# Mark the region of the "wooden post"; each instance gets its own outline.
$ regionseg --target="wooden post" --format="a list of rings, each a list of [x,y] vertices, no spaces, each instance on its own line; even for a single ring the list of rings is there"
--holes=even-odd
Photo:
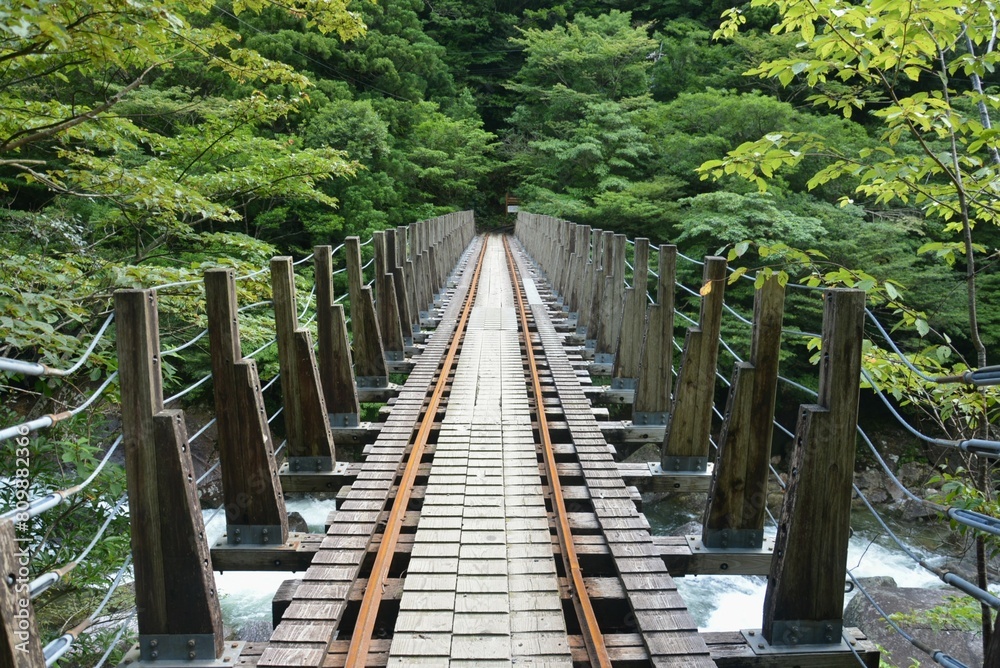
[[[639,363],[644,341],[646,317],[649,240],[644,238],[638,238],[635,242],[633,285],[625,291],[625,304],[621,321],[621,329],[615,356],[612,383],[612,389],[635,389],[639,373]]]
[[[772,275],[755,294],[752,342],[749,362],[736,364],[720,438],[709,501],[704,520],[703,542],[708,548],[761,548],[763,544],[763,529],[765,517],[774,410],[778,373],[784,298],[784,289]]]
[[[386,229],[386,243],[388,271],[391,276],[391,284],[396,296],[397,318],[400,328],[404,347],[413,345],[413,331],[404,273],[401,263],[401,259],[404,255],[400,248],[397,229]]]
[[[0,621],[3,631],[0,635],[0,665],[4,668],[43,668],[45,663],[29,589],[30,580],[29,573],[30,556],[27,544],[23,546],[18,543],[12,520],[0,520],[0,570],[5,576],[3,584],[0,588]]]
[[[143,660],[188,659],[191,651],[200,660],[213,660],[222,654],[224,634],[182,411],[163,409],[157,303],[154,290],[122,290],[115,293],[115,299],[123,439],[127,480],[140,655]]]
[[[639,425],[666,424],[671,397],[673,362],[674,287],[677,250],[674,245],[660,245],[659,250],[657,301],[648,307],[644,340],[639,359],[639,373],[633,405],[632,424]]]
[[[360,408],[343,305],[334,303],[332,260],[332,248],[328,246],[315,246],[314,258],[317,306],[318,365],[322,390],[331,425],[339,427],[355,427],[359,425]]]
[[[708,457],[723,301],[726,279],[726,259],[719,257],[706,257],[703,275],[703,294],[698,325],[688,329],[671,411],[668,417],[661,457],[661,465],[664,471],[706,471]]]
[[[595,363],[613,364],[622,321],[625,295],[625,269],[627,238],[622,234],[613,234],[612,239],[610,259],[605,272],[600,313],[600,319],[595,346]]]
[[[388,252],[385,232],[375,232],[373,235],[375,280],[376,302],[379,330],[383,340],[385,358],[401,362],[404,358],[404,346],[402,330],[399,320],[399,311],[393,277],[389,270]]]
[[[345,249],[347,264],[349,287],[349,293],[353,338],[353,357],[356,368],[356,379],[359,386],[368,387],[385,387],[388,383],[388,375],[380,331],[373,300],[371,288],[364,285],[359,238],[353,235],[345,240]]]
[[[335,463],[335,450],[311,338],[309,331],[299,328],[292,257],[276,257],[271,260],[272,286],[276,328],[289,467],[292,472],[307,471],[331,471]]]
[[[206,300],[218,437],[217,444],[219,452],[227,526],[227,543],[232,544],[282,544],[287,540],[288,528],[285,506],[278,479],[273,446],[255,361],[243,358],[239,332],[235,272],[231,269],[209,269],[205,275]]]
[[[420,326],[419,305],[417,299],[415,265],[413,256],[414,240],[414,232],[412,225],[408,227],[403,226],[397,227],[398,258],[403,271],[403,283],[406,294],[406,300],[412,330],[415,334],[420,332]],[[410,239],[408,250],[407,241],[408,234]]]
[[[824,293],[825,304],[819,382],[818,405],[801,405],[794,448],[789,464],[789,479],[782,508],[764,603],[763,636],[772,645],[827,644],[840,642],[843,625],[843,606],[856,440],[865,298],[865,292],[860,290],[829,290]]]

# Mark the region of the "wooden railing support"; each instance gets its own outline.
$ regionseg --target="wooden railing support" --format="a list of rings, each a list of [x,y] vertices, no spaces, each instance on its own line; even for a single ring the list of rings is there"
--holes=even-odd
[[[331,427],[357,427],[360,423],[360,408],[349,339],[343,305],[334,303],[332,256],[332,246],[325,245],[314,247],[314,278],[316,282],[318,365],[321,385]]]
[[[613,234],[612,239],[610,262],[605,272],[600,309],[600,320],[595,345],[595,363],[613,364],[622,322],[625,296],[625,270],[627,239],[624,234]]]
[[[310,333],[299,327],[292,257],[276,257],[271,260],[272,286],[283,404],[289,468],[293,472],[317,472],[333,470],[335,463],[335,449]]]
[[[668,419],[661,454],[661,466],[664,471],[706,471],[708,458],[723,301],[727,275],[725,258],[705,257],[703,276],[703,295],[698,325],[688,329],[672,406]]]
[[[404,343],[393,276],[389,271],[389,266],[386,233],[380,231],[373,234],[376,306],[380,332],[384,348],[384,353],[386,360],[397,361],[404,361]]]
[[[736,364],[727,404],[704,522],[703,543],[711,548],[762,548],[775,402],[778,373],[784,298],[784,289],[773,275],[756,291],[755,298],[750,361]]]
[[[30,582],[29,572],[30,554],[27,545],[18,544],[13,522],[9,520],[0,520],[0,570],[5,576],[0,591],[0,623],[2,630],[0,637],[0,665],[4,668],[44,668],[45,662],[28,586]]]
[[[644,334],[646,329],[649,240],[645,238],[638,238],[635,242],[635,250],[633,267],[633,286],[625,289],[624,306],[622,314],[620,331],[612,376],[612,389],[635,389],[639,373],[639,363],[644,343]]]
[[[865,298],[865,292],[858,290],[829,290],[824,293],[824,308],[818,404],[801,406],[793,450],[789,463],[789,478],[781,513],[764,605],[762,635],[770,644],[786,646],[839,643],[843,627],[843,608],[856,440]]]
[[[391,276],[392,287],[395,293],[397,313],[397,319],[403,341],[404,351],[406,347],[413,345],[413,324],[411,319],[409,301],[407,296],[406,281],[403,267],[400,261],[406,253],[400,249],[398,228],[385,230],[387,271]],[[405,248],[405,231],[404,234],[404,244]]]
[[[403,270],[405,293],[411,328],[414,333],[420,333],[419,303],[417,298],[416,269],[413,254],[415,229],[411,226],[397,226],[397,259]],[[409,246],[407,241],[409,237]]]
[[[345,239],[345,250],[347,266],[351,319],[351,329],[353,333],[353,354],[357,384],[361,387],[385,387],[388,383],[388,375],[381,335],[375,309],[371,288],[364,285],[359,237],[353,236]]]
[[[656,303],[648,306],[643,346],[640,351],[638,377],[633,405],[632,423],[636,425],[665,425],[670,406],[673,377],[673,358],[674,290],[677,250],[674,245],[660,245],[658,254],[659,264]]]
[[[227,527],[227,543],[247,545],[283,544],[287,540],[288,530],[287,516],[278,478],[273,445],[255,361],[243,357],[239,331],[235,273],[232,269],[209,269],[205,275],[206,303],[216,412],[217,436]]]
[[[115,293],[115,299],[123,439],[128,492],[140,657],[145,661],[175,659],[212,661],[223,654],[223,629],[183,414],[181,410],[164,410],[163,404],[156,292],[149,290],[122,290]]]

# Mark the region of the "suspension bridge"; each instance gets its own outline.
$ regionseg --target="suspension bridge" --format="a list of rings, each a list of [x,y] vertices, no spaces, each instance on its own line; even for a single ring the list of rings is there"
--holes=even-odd
[[[471,212],[460,212],[315,249],[306,259],[279,257],[253,274],[238,276],[231,268],[208,269],[203,280],[116,292],[113,314],[101,325],[85,358],[114,321],[118,368],[77,408],[3,428],[0,439],[20,439],[84,412],[115,381],[120,389],[122,431],[93,475],[78,486],[29,499],[0,519],[0,563],[9,575],[0,597],[4,630],[0,665],[35,668],[56,663],[101,615],[112,593],[128,576],[134,580],[136,644],[123,663],[133,666],[509,666],[515,664],[629,666],[878,666],[879,653],[862,632],[843,624],[848,542],[856,440],[867,444],[892,478],[911,498],[858,424],[861,355],[866,319],[894,346],[857,289],[815,291],[824,308],[817,390],[814,403],[800,405],[794,430],[774,419],[780,362],[782,337],[808,335],[783,328],[784,286],[771,277],[756,292],[752,317],[743,316],[723,299],[731,273],[724,258],[689,259],[673,247],[520,212],[513,235],[477,234]],[[58,506],[91,484],[119,446],[124,452],[128,491],[112,514],[127,506],[133,547],[103,601],[75,629],[42,644],[30,602],[88,556],[24,583],[17,525]],[[768,588],[759,628],[700,634],[672,579],[695,574],[767,574]],[[273,631],[268,642],[233,642],[224,635],[214,571],[294,571],[272,600]],[[705,511],[700,536],[653,537],[642,511],[642,494],[684,492],[704,495]],[[170,289],[203,288],[208,329],[183,344],[162,349],[157,297]],[[208,337],[212,373],[165,398],[163,360]],[[284,493],[324,493],[337,499],[324,534],[290,532]],[[247,355],[242,349],[240,315],[268,305],[273,309],[275,339]],[[190,435],[179,399],[210,381],[216,410],[211,422]],[[215,515],[203,520],[197,485],[218,468],[224,501]],[[197,472],[190,446],[213,425],[217,432],[218,462]],[[240,306],[236,282],[269,274],[272,299]],[[795,441],[786,484],[770,463],[774,430]],[[720,336],[726,314],[751,329],[746,361]],[[975,530],[998,534],[997,521],[978,512],[928,505]],[[919,436],[982,456],[996,456],[1000,444],[983,440],[955,441]],[[253,357],[276,345],[281,373],[262,383]],[[2,370],[41,376],[73,373],[30,362],[0,360]],[[1000,601],[952,572],[938,570],[941,579],[997,608]],[[296,268],[313,261],[312,290],[304,300],[296,297]],[[678,261],[701,264],[702,278],[692,289],[677,280]],[[623,456],[650,442],[659,448],[659,461],[630,463]],[[769,483],[785,488],[780,513],[771,517],[766,502]],[[227,529],[219,544],[208,544],[205,527],[221,513]],[[719,369],[720,347],[737,362],[730,380]],[[280,408],[268,416],[264,394],[280,386]],[[698,307],[690,316],[675,302],[675,285]],[[382,403],[378,420],[363,420],[362,404]],[[940,665],[962,665],[942,652],[923,647]],[[276,446],[270,425],[281,415],[285,440]],[[347,293],[335,296],[335,275],[347,274]],[[729,385],[728,401],[716,406],[716,387]],[[683,341],[673,333],[683,319],[688,326]]]

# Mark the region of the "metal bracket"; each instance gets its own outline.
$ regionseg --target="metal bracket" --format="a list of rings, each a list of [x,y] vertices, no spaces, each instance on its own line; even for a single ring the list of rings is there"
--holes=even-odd
[[[272,541],[276,540],[280,543],[281,531],[280,525],[227,525],[226,536],[228,545],[269,545],[274,544]]]
[[[359,427],[360,422],[358,413],[331,413],[327,415],[332,428],[354,428]]]
[[[576,334],[578,337],[585,338],[587,333],[587,327],[578,325],[576,330]]]
[[[346,475],[349,466],[349,462],[334,462],[333,468],[322,472],[333,475]],[[296,473],[313,473],[313,471],[301,470],[303,471],[292,471],[287,461],[279,467],[279,476],[292,475]]]
[[[584,347],[587,348],[592,349],[592,350],[596,348],[596,339],[585,339],[584,343]]]
[[[612,378],[610,388],[613,390],[635,390],[637,387],[637,378]]]
[[[383,388],[388,387],[388,376],[358,376],[355,378],[357,387],[362,388]]]
[[[199,668],[205,668],[235,665],[246,643],[228,641],[224,643],[222,656],[215,657],[215,634],[172,634],[170,635],[139,635],[139,641],[124,657],[121,665],[136,666],[150,665],[163,666],[187,666]]]
[[[704,536],[688,535],[687,540],[691,550],[703,553],[720,553],[737,552],[741,554],[746,554],[750,551],[755,551],[764,554],[773,554],[774,538],[763,539],[763,531],[741,530],[725,530],[717,531],[703,531]],[[720,534],[729,531],[730,537],[727,544],[715,534]],[[759,540],[756,544],[752,544],[754,536],[749,534],[759,534]],[[732,534],[740,534],[735,539]]]
[[[334,467],[334,461],[329,457],[288,457],[287,463],[289,472],[293,473],[318,472],[332,471]]]
[[[759,629],[745,629],[740,631],[748,645],[757,656],[788,654],[804,654],[842,652],[850,652],[852,639],[847,637],[843,632],[842,619],[823,622],[775,622],[773,637],[785,636],[793,627],[811,634],[820,638],[821,642],[809,643],[799,640],[800,644],[782,643],[768,643]]]
[[[598,364],[613,365],[615,360],[615,353],[595,353],[593,363]]]
[[[666,425],[668,420],[668,412],[634,412],[632,421],[633,425],[654,426]]]
[[[660,473],[673,472],[699,472],[703,473],[707,471],[708,457],[674,456],[668,456],[664,458]],[[654,464],[654,461],[649,464]]]
[[[392,362],[400,362],[405,361],[405,353],[402,351],[388,350],[384,351],[385,360]]]

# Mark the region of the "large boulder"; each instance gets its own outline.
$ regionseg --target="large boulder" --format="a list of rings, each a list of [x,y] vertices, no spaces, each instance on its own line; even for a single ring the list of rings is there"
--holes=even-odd
[[[888,615],[899,613],[907,615],[908,619],[900,625],[904,630],[930,647],[941,650],[968,666],[982,666],[982,640],[980,635],[963,629],[939,624],[940,616],[935,615],[933,627],[926,611],[951,603],[948,599],[957,593],[952,589],[899,588],[889,585],[862,582],[866,590]],[[858,591],[845,609],[844,626],[856,626],[862,629],[871,641],[876,643],[884,649],[883,659],[893,666],[931,665],[933,661],[896,632],[882,617],[863,594]]]

